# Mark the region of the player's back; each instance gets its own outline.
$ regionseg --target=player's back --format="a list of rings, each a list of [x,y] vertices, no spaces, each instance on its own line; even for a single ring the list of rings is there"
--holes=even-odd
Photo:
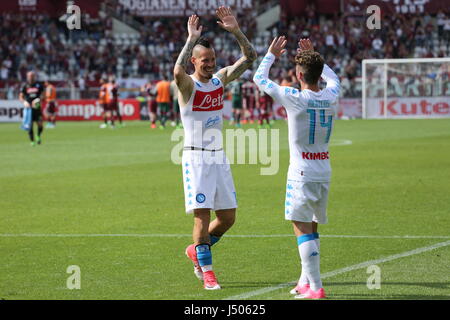
[[[288,118],[288,123],[290,154],[290,164],[293,168],[301,171],[301,174],[312,180],[328,180],[331,173],[331,169],[329,161],[330,157],[328,148],[333,126],[334,120],[337,113],[338,103],[337,96],[330,89],[326,89],[316,92],[307,89],[302,91],[296,89],[291,87],[285,87],[285,94],[293,96],[284,104]]]
[[[327,84],[326,88],[317,92],[307,89],[300,91],[294,88],[281,86],[270,80],[268,76],[270,68],[276,58],[272,53],[268,53],[263,59],[253,78],[259,89],[272,97],[276,101],[285,107],[288,118],[288,122],[290,157],[290,169],[298,171],[300,177],[305,180],[321,182],[329,181],[331,176],[328,146],[337,110],[340,87],[339,77],[324,63],[321,76]]]

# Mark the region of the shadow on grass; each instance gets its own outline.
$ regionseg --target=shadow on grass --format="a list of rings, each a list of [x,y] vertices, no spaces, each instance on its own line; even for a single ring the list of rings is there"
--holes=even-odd
[[[223,288],[258,288],[262,289],[268,287],[283,285],[285,283],[275,282],[227,282],[221,281],[220,283]],[[288,285],[286,285],[286,287],[295,286],[295,285],[294,281]]]
[[[445,295],[439,294],[435,295],[428,293],[421,295],[416,293],[408,294],[387,294],[381,291],[384,288],[389,288],[390,292],[395,291],[395,286],[404,287],[411,286],[435,289],[450,289],[450,282],[432,282],[428,283],[408,282],[392,282],[382,281],[380,290],[376,289],[370,290],[372,292],[366,294],[362,293],[348,294],[344,293],[333,294],[333,288],[348,286],[357,286],[359,287],[366,286],[366,282],[327,282],[323,284],[328,290],[328,297],[332,299],[368,299],[407,300],[411,299],[418,300],[434,300],[439,299],[450,300],[450,295]]]
[[[326,288],[328,299],[333,300],[365,300],[369,299],[378,300],[450,300],[450,295],[441,295],[443,294],[433,295],[429,293],[422,295],[416,293],[408,294],[398,294],[392,293],[388,294],[376,289],[370,291],[370,293],[333,293],[338,287],[349,287],[348,289],[344,289],[344,291],[354,291],[354,287],[359,287],[366,286],[366,282],[328,282],[324,281],[324,287]],[[221,282],[222,288],[247,288],[262,289],[275,286],[281,286],[277,290],[285,288],[290,288],[295,285],[295,283],[285,284],[287,283],[273,282]],[[395,286],[399,286],[403,287],[410,286],[416,286],[435,289],[450,289],[450,282],[444,282],[419,283],[415,282],[388,282],[384,281],[381,285],[388,288],[391,292],[395,290]]]

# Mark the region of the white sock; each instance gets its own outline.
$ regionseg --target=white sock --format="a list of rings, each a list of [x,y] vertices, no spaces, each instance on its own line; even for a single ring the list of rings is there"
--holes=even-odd
[[[305,271],[305,268],[302,267],[301,273],[300,277],[298,281],[298,285],[301,286],[301,287],[307,285],[305,284],[309,284],[309,281]]]
[[[302,241],[299,246],[299,250],[302,266],[302,274],[304,273],[306,278],[309,280],[310,286],[313,291],[317,291],[318,289],[322,288],[322,284],[320,276],[320,257],[319,253],[318,248],[314,239],[309,239],[311,240]],[[307,234],[303,236],[308,236]]]
[[[308,278],[306,274],[305,268],[302,267],[302,269],[300,277],[298,281],[298,285],[301,286],[303,286],[310,283]],[[315,242],[319,253],[320,255],[320,238],[318,238],[314,239]]]

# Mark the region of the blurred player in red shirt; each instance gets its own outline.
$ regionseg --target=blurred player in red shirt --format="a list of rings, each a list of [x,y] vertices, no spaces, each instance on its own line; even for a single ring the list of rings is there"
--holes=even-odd
[[[109,77],[109,81],[106,86],[107,96],[106,94],[107,100],[108,105],[109,103],[109,109],[111,113],[111,114],[112,127],[114,127],[114,121],[116,116],[119,122],[119,126],[123,126],[122,117],[119,108],[118,96],[119,88],[117,84],[113,75],[110,76]]]
[[[259,112],[258,119],[258,127],[260,128],[264,125],[264,120],[266,121],[266,125],[269,127],[271,126],[270,122],[270,118],[273,112],[273,99],[268,95],[262,91],[258,90],[258,103],[257,107]]]
[[[142,91],[146,92],[150,120],[151,124],[151,128],[154,129],[156,128],[157,113],[157,109],[156,94],[155,86],[150,81],[142,87]]]

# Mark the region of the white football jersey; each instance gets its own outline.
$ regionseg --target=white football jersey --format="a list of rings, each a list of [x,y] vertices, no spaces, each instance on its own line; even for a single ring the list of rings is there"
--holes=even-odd
[[[288,121],[290,160],[290,169],[298,172],[299,180],[315,182],[325,182],[330,181],[331,175],[330,156],[328,148],[335,118],[337,114],[340,85],[338,76],[325,64],[321,77],[327,82],[326,88],[318,92],[306,89],[301,91],[291,87],[280,86],[269,79],[269,70],[276,57],[270,52],[263,59],[253,79],[259,88],[269,95],[286,109]]]
[[[222,137],[224,89],[222,81],[214,74],[212,78],[206,83],[200,82],[194,75],[190,75],[194,82],[193,91],[189,100],[185,106],[180,107],[180,114],[184,129],[184,147],[190,147],[203,148],[211,150],[216,150],[222,148]]]

